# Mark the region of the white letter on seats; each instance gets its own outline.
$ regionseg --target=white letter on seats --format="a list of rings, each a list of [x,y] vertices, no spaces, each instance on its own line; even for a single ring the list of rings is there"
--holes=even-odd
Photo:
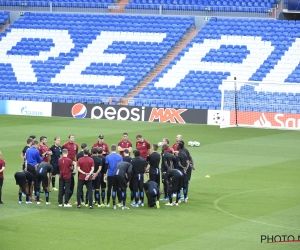
[[[252,75],[268,57],[274,49],[270,42],[264,42],[258,37],[248,37],[240,37],[222,36],[221,39],[215,40],[211,40],[205,39],[202,44],[194,43],[193,45],[185,55],[181,57],[179,61],[161,78],[155,83],[155,87],[174,87],[188,74],[190,70],[201,71],[214,71],[231,72],[231,77],[239,76],[237,80],[240,81],[247,81]],[[242,63],[225,63],[205,62],[201,62],[201,59],[212,49],[219,49],[221,45],[245,45],[250,52]],[[253,53],[253,49],[256,49],[259,48],[264,51],[264,55],[258,57],[256,53]]]
[[[62,70],[61,73],[51,80],[52,83],[65,83],[82,84],[109,85],[113,85],[118,86],[125,78],[124,76],[90,75],[85,75],[80,73],[87,68],[93,62],[111,63],[115,63],[119,64],[126,58],[126,54],[105,54],[104,51],[115,41],[126,41],[134,42],[132,41],[145,42],[161,42],[166,36],[165,32],[155,36],[140,36],[144,33],[130,32],[101,32],[93,42],[73,61]]]
[[[298,65],[300,61],[300,49],[299,51],[300,39],[296,37],[296,41],[292,43],[292,45],[285,53],[282,57],[270,72],[266,76],[263,80],[263,82],[274,82],[274,79],[276,79],[275,82],[278,83],[284,83],[284,82],[292,72]],[[284,73],[279,75],[278,72],[284,70]]]
[[[18,82],[36,82],[37,79],[30,62],[33,60],[48,60],[49,57],[58,57],[60,52],[67,53],[74,47],[74,45],[70,36],[66,30],[44,30],[26,29],[22,32],[18,32],[18,29],[12,29],[10,33],[7,33],[7,36],[2,38],[0,42],[0,48],[6,48],[0,50],[0,62],[5,63],[9,63],[11,64]],[[16,46],[18,42],[20,42],[22,38],[40,38],[53,39],[54,47],[50,47],[50,51],[44,52],[42,50],[38,56],[22,55],[6,55],[7,51],[11,50],[13,46]]]

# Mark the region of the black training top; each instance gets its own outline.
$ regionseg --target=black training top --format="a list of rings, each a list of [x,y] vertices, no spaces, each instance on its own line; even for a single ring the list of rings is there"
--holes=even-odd
[[[144,174],[145,173],[145,169],[147,166],[147,162],[144,158],[140,157],[135,157],[137,158],[133,158],[131,162],[132,166],[133,174],[134,177],[136,177],[141,174]]]
[[[50,148],[50,149],[52,152],[50,163],[53,166],[58,166],[58,161],[61,155],[62,148],[61,147],[61,146],[52,145]]]
[[[156,152],[154,152],[150,154],[147,158],[147,160],[150,166],[149,173],[152,174],[156,174],[157,172],[158,167],[159,169],[160,159],[160,154]]]
[[[131,163],[132,159],[130,156],[124,156],[123,159],[123,161],[130,163]]]
[[[127,180],[130,180],[131,178],[132,165],[130,163],[126,162],[119,162],[116,167],[114,171],[114,176],[121,176],[122,178],[126,178],[126,173],[127,175]]]
[[[93,159],[94,163],[94,172],[95,174],[98,170],[101,165],[102,167],[102,159],[97,156],[92,155],[91,158]]]
[[[50,173],[54,170],[53,169],[52,165],[46,162],[42,162],[39,166],[37,170],[37,174],[48,173]]]
[[[164,172],[168,171],[169,167],[170,169],[171,163],[172,161],[173,163],[174,159],[176,159],[174,155],[167,152],[164,152],[162,156],[162,162],[161,166],[162,172]],[[167,162],[167,165],[168,167],[165,166],[165,162]]]

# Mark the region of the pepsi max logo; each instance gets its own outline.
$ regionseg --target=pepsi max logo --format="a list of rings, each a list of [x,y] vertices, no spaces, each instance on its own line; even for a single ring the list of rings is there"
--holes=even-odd
[[[85,106],[86,105],[80,104],[82,103],[79,103],[75,104],[72,108],[71,112],[73,117],[76,118],[85,118],[86,114],[87,114],[87,110]]]

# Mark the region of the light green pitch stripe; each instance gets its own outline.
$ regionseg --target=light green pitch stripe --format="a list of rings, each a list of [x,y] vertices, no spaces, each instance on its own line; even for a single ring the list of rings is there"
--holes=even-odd
[[[261,137],[257,137],[239,140],[235,140],[201,146],[199,149],[199,153],[193,155],[199,165],[198,167],[211,175],[225,173],[247,169],[260,166],[264,166],[278,163],[282,163],[288,160],[299,159],[300,157],[298,150],[300,147],[300,140],[295,137],[287,138],[281,134],[272,135]]]

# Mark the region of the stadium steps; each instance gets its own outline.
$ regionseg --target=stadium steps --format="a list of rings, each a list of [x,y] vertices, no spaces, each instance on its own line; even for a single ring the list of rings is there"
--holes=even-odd
[[[129,98],[133,98],[136,95],[156,77],[163,70],[169,65],[171,61],[173,61],[176,56],[185,48],[187,44],[189,44],[194,37],[198,34],[199,30],[193,29],[187,30],[187,34],[185,34],[182,40],[176,45],[170,51],[166,56],[146,78],[144,78],[142,82],[125,97]]]
[[[10,27],[10,24],[8,24],[4,25],[0,30],[0,33],[4,32],[6,29]]]
[[[120,8],[116,9],[112,9],[111,8],[110,13],[123,13],[126,6],[130,1],[131,0],[121,0],[119,1],[117,2],[119,3],[115,3],[114,6],[118,6]]]

